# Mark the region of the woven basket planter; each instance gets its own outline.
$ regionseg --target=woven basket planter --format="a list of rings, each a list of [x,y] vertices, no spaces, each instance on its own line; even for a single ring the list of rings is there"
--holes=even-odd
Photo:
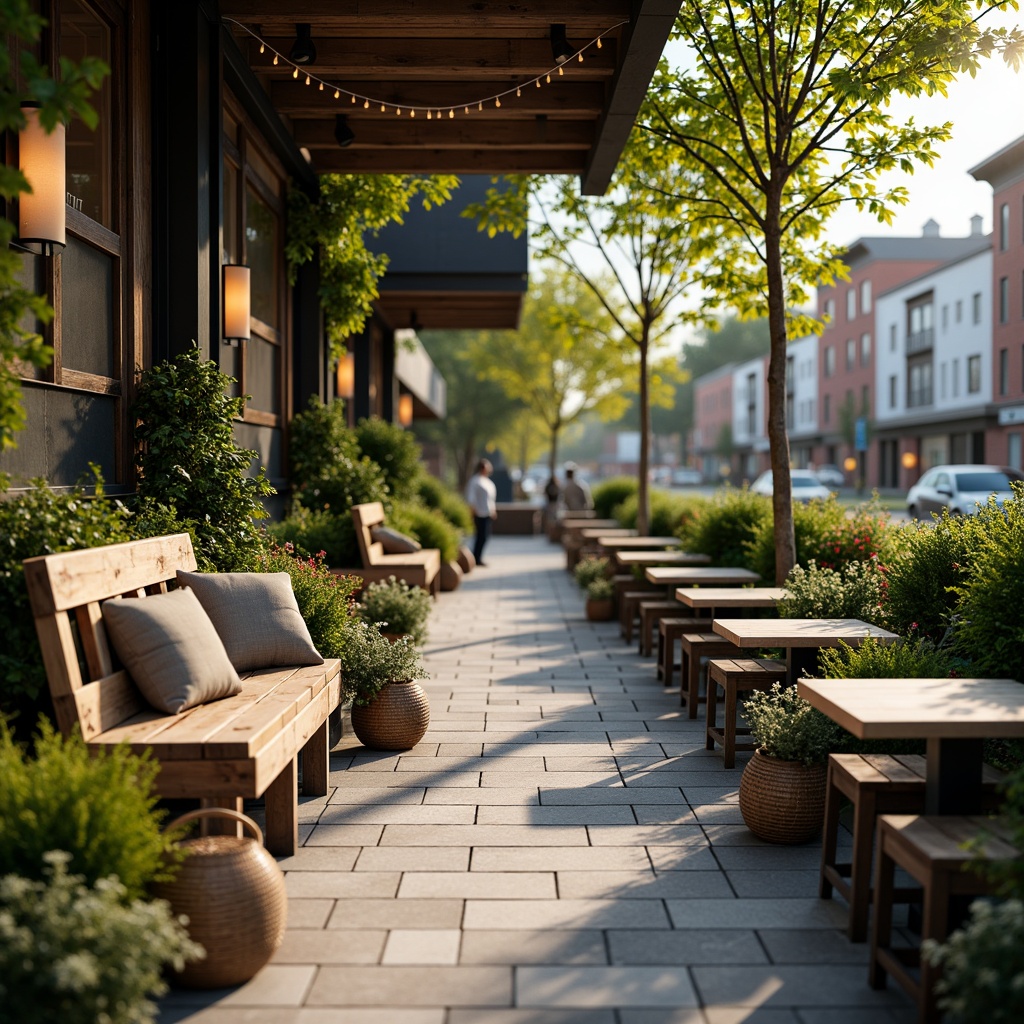
[[[807,842],[818,836],[822,830],[826,784],[826,768],[825,764],[808,766],[796,761],[784,761],[756,752],[745,767],[740,781],[739,806],[745,823],[752,833],[768,842],[780,844],[797,844]]]
[[[462,545],[459,549],[457,561],[464,574],[471,572],[476,565],[476,561],[472,551],[469,547]]]
[[[283,941],[288,913],[284,877],[274,858],[264,849],[261,829],[247,816],[222,808],[208,808],[188,813],[171,822],[170,827],[198,818],[225,817],[241,822],[256,839],[227,835],[211,835],[183,841],[180,845],[189,852],[173,881],[153,885],[154,896],[168,901],[175,915],[187,915],[189,936],[205,948],[207,957],[187,965],[173,980],[183,988],[210,989],[238,985],[252,978],[271,958]]]
[[[369,705],[353,705],[351,714],[353,729],[357,737],[365,747],[376,750],[393,751],[410,749],[420,742],[429,724],[430,712],[429,699],[417,681],[398,681],[389,683]]]
[[[591,621],[609,621],[614,618],[615,612],[614,600],[612,598],[602,599],[596,599],[588,598],[586,601],[585,609],[587,619]]]
[[[455,591],[462,581],[463,571],[457,561],[450,562],[442,562],[440,569],[440,587],[443,592]]]

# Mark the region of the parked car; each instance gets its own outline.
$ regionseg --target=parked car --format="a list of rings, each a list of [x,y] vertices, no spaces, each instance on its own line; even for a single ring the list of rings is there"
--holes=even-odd
[[[791,483],[793,500],[806,502],[816,499],[827,499],[831,494],[829,488],[823,485],[812,471],[804,469],[791,469]],[[773,472],[769,469],[759,476],[751,487],[751,492],[771,497],[773,493]]]
[[[968,515],[977,513],[979,505],[987,504],[989,496],[994,494],[999,504],[1014,497],[1010,482],[1019,475],[1000,466],[973,464],[936,466],[927,471],[908,492],[906,500],[909,514],[915,519],[948,509],[953,515]]]
[[[820,482],[826,486],[832,488],[838,488],[845,485],[845,474],[840,468],[833,464],[825,464],[815,468],[814,473]]]
[[[682,467],[673,471],[671,479],[672,486],[694,486],[702,483],[702,475],[700,471],[692,468]]]

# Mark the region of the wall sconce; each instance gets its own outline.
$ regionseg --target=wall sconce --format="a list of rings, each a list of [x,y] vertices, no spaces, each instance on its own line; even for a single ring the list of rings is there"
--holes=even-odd
[[[354,132],[348,124],[346,116],[338,113],[335,121],[334,138],[340,148],[347,148],[354,142],[356,137]]]
[[[916,453],[910,451],[906,451],[901,456],[901,465],[906,469],[910,470],[916,468],[918,462]]]
[[[296,31],[296,38],[289,52],[289,58],[295,65],[307,65],[315,63],[317,56],[317,51],[311,37],[311,23],[297,23],[295,27]]]
[[[18,200],[19,232],[17,243],[29,251],[45,256],[53,256],[66,245],[66,200],[65,126],[59,122],[49,134],[40,123],[38,104],[22,104],[21,109],[27,123],[19,134],[19,167],[32,189],[31,193],[22,193]]]
[[[251,336],[250,323],[250,303],[251,299],[250,280],[250,267],[238,264],[224,264],[223,269],[223,339],[225,344],[236,346],[243,340],[249,340]]]
[[[348,400],[354,398],[355,386],[355,362],[354,353],[346,352],[344,356],[339,360],[336,372],[336,393],[337,397]]]
[[[563,64],[571,58],[574,52],[567,39],[565,23],[559,23],[550,25],[550,39],[553,59],[559,64]]]
[[[399,397],[399,404],[398,413],[399,423],[404,427],[408,427],[412,424],[414,416],[413,397],[411,394],[401,394]]]

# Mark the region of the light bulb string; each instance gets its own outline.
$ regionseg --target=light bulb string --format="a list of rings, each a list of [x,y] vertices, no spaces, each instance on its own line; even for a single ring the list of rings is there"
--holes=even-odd
[[[283,62],[286,70],[290,67],[294,80],[302,76],[306,86],[317,86],[318,91],[330,90],[335,100],[347,97],[352,105],[361,103],[363,108],[379,107],[382,113],[391,108],[400,115],[404,109],[412,118],[419,112],[440,119],[444,112],[452,119],[456,110],[462,109],[469,114],[473,109],[482,110],[485,103],[501,107],[501,100],[511,96],[521,96],[523,89],[532,86],[541,87],[542,83],[550,83],[552,75],[563,75],[565,66],[573,61],[582,62],[584,53],[592,47],[601,48],[603,37],[627,24],[629,20],[623,20],[602,32],[574,52],[562,63],[557,63],[549,70],[492,95],[459,102],[431,105],[401,104],[350,90],[312,74],[267,43],[258,33],[234,18],[224,17],[222,22],[236,26],[259,43],[261,54],[269,51],[273,56],[275,66]]]

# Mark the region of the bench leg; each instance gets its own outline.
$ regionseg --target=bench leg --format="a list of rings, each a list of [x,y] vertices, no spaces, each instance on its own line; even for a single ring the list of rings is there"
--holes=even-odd
[[[879,836],[876,853],[872,927],[871,932],[871,951],[869,965],[869,986],[874,989],[885,989],[888,972],[879,961],[879,951],[888,949],[891,945],[893,909],[895,864],[885,851],[883,837]]]
[[[724,686],[725,699],[724,704],[724,720],[723,767],[731,769],[735,767],[737,719],[737,681],[733,679],[726,679]],[[709,702],[711,695],[709,690]]]
[[[226,818],[211,817],[202,819],[200,825],[200,834],[204,836],[211,835],[225,835],[239,837],[243,836],[243,826],[239,822]],[[200,802],[202,808],[225,808],[239,813],[243,813],[243,799],[239,797],[219,797],[217,798],[202,798]]]
[[[264,795],[266,807],[266,827],[265,844],[268,851],[275,856],[293,856],[298,846],[298,813],[297,758],[293,758],[282,770],[278,776],[267,789]]]
[[[826,868],[835,867],[837,862],[838,837],[841,803],[841,795],[833,780],[834,767],[830,761],[827,774],[821,866],[819,876],[819,898],[830,899],[833,892],[833,886],[826,874]]]
[[[717,728],[717,695],[718,681],[712,679],[710,662],[708,668],[707,683],[708,691],[706,705],[705,749],[711,751],[715,749],[716,744],[712,732]]]
[[[851,942],[864,942],[867,937],[868,919],[870,902],[872,843],[877,809],[875,794],[862,791],[854,809],[852,861],[850,871],[850,887],[848,935]],[[836,793],[834,803],[838,805],[838,793]],[[834,860],[837,852],[833,848],[832,855]],[[838,806],[835,812],[838,820]]]
[[[328,736],[328,723],[324,722],[312,735],[302,749],[302,794],[308,796],[325,796],[328,791],[329,767]]]
[[[685,675],[687,694],[687,710],[689,719],[696,719],[698,712],[701,659],[700,653],[691,649]]]

